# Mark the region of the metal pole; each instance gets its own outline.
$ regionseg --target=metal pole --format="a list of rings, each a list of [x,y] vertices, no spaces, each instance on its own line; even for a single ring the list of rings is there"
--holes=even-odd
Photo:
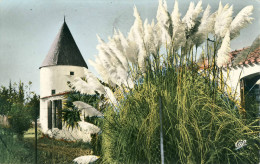
[[[162,120],[162,107],[161,96],[159,96],[159,103],[160,113],[159,111],[160,117],[160,144],[161,158],[161,164],[164,164],[164,154],[163,139],[163,135]]]
[[[35,108],[35,164],[37,164],[37,111],[36,113],[37,108]]]

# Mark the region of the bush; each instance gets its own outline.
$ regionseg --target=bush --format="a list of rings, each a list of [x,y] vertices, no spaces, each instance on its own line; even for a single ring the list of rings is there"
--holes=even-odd
[[[13,104],[11,108],[11,110],[8,114],[8,120],[10,124],[11,128],[11,130],[17,133],[19,139],[22,139],[24,133],[30,128],[31,124],[31,117],[29,111],[27,106],[26,108],[23,104],[17,103],[19,104]]]

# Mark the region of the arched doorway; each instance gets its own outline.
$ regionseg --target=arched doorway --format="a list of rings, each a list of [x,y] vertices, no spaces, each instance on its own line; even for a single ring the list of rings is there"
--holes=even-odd
[[[260,72],[258,73],[252,74],[242,78],[240,81],[241,87],[241,101],[242,105],[246,110],[246,111],[249,115],[250,116],[254,117],[258,117],[260,113]]]

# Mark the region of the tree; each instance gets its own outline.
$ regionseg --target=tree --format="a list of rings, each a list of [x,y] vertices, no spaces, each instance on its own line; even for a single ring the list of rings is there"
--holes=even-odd
[[[8,122],[9,120],[11,130],[12,130],[17,133],[20,139],[21,139],[25,131],[29,129],[31,125],[31,121],[35,119],[35,113],[38,118],[39,114],[39,107],[40,103],[39,100],[39,96],[29,90],[32,83],[30,81],[27,86],[26,84],[25,86],[23,82],[19,81],[18,85],[15,83],[12,84],[10,80],[9,87],[7,88],[1,85],[0,94],[0,114],[8,116]],[[32,97],[30,96],[33,95]]]
[[[12,105],[11,109],[8,114],[8,120],[10,124],[12,130],[18,135],[18,139],[22,139],[25,132],[30,128],[31,124],[31,120],[32,120],[30,115],[29,112],[28,108],[26,108],[23,104],[19,103]]]
[[[28,103],[26,104],[26,108],[27,106],[30,112],[29,114],[32,120],[33,119],[36,117],[39,118],[40,106],[40,96],[35,94],[34,93],[33,97],[30,98]]]
[[[9,111],[11,106],[11,102],[9,101],[10,99],[9,100],[9,95],[8,91],[11,91],[6,88],[2,86],[1,85],[0,100],[0,114],[2,115],[6,115],[8,111]]]

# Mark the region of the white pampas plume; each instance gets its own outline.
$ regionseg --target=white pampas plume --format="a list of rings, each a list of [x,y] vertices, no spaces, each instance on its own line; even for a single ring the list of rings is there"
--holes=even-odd
[[[96,134],[100,132],[100,128],[96,126],[95,125],[84,121],[80,121],[78,124],[81,131],[83,131],[90,134]]]
[[[122,47],[126,48],[128,45],[126,38],[124,36],[120,30],[118,30],[119,37],[122,45]]]
[[[84,115],[86,117],[92,117],[94,116],[103,117],[103,114],[96,109],[90,105],[84,102],[80,101],[74,101],[73,104],[74,105],[81,111],[82,115]]]
[[[123,83],[126,87],[127,86],[126,82],[128,77],[126,76],[128,76],[128,72],[121,66],[120,65],[116,68],[117,74],[117,79],[116,83],[118,86],[122,86]]]
[[[128,40],[128,45],[125,50],[126,52],[126,56],[129,62],[133,63],[134,64],[138,63],[137,62],[137,58],[139,49],[138,46],[134,41]]]
[[[218,50],[217,57],[217,65],[218,67],[222,67],[228,63],[230,58],[229,54],[230,52],[230,33],[228,30],[227,33],[226,33],[221,45],[220,49]]]
[[[203,11],[202,8],[202,2],[201,0],[197,3],[196,8],[193,2],[190,3],[189,8],[186,14],[183,18],[182,20],[186,25],[187,32],[188,31],[189,31],[195,26],[195,22],[200,13]]]
[[[92,72],[87,69],[84,69],[84,71],[85,77],[90,88],[91,88],[101,94],[104,94],[104,90],[103,86],[97,78]]]
[[[173,33],[172,37],[173,41],[173,46],[175,50],[178,50],[180,46],[184,45],[185,43],[185,37],[186,39],[185,32],[185,24],[183,23],[182,22],[180,18],[181,14],[180,14],[178,5],[178,1],[176,0],[174,6],[173,13],[172,11],[171,17],[173,29]]]
[[[139,45],[143,45],[143,27],[141,18],[138,12],[136,7],[134,5],[134,14],[135,20],[133,26],[131,28],[129,33],[128,34],[128,47],[126,47],[126,56],[129,61],[135,64],[137,63],[137,59],[139,50]]]
[[[100,60],[99,61],[99,56],[95,56],[96,60],[95,58],[95,61],[89,60],[88,61],[90,65],[92,65],[101,77],[103,81],[107,83],[108,81],[109,76],[108,78],[108,73],[107,71],[103,66]]]
[[[95,94],[95,92],[91,89],[93,88],[89,89],[89,88],[86,82],[87,81],[82,80],[80,77],[76,77],[76,79],[75,77],[73,81],[71,81],[71,83],[72,87],[77,91],[81,92],[79,93],[88,94]]]
[[[114,54],[118,59],[119,60],[121,65],[127,70],[128,68],[128,61],[125,55],[125,51],[126,47],[124,44],[126,44],[121,42],[125,42],[121,40],[121,35],[120,37],[119,33],[116,33],[110,41],[109,43],[109,47]]]
[[[220,2],[218,11],[216,15],[215,23],[214,28],[215,34],[220,37],[223,38],[228,30],[229,30],[230,26],[230,25],[232,21],[233,6],[228,7],[230,6],[228,4],[224,6],[224,9],[222,6],[221,2]]]
[[[173,23],[176,22],[174,23],[179,23],[180,21],[181,14],[180,14],[178,5],[178,1],[176,0],[175,0],[173,12],[172,10],[171,18]]]
[[[102,63],[99,58],[99,56],[95,56],[95,62],[91,60],[88,60],[89,64],[92,65],[101,77],[104,82],[108,83],[109,75],[107,71],[107,69],[105,69]]]
[[[84,94],[88,94],[92,95],[95,94],[95,90],[96,91],[101,94],[104,94],[104,90],[105,91],[102,84],[99,81],[89,70],[85,69],[84,70],[86,81],[83,80],[79,77],[74,78],[73,82],[72,80],[71,83],[72,87],[76,88],[74,89]]]
[[[108,67],[110,66],[112,67],[113,65],[112,56],[106,51],[109,50],[108,46],[97,34],[97,38],[99,42],[99,43],[96,47],[96,49],[99,51],[99,55],[101,60],[104,65],[104,67],[110,68]]]
[[[222,12],[223,8],[222,2],[220,0],[219,5],[219,7],[217,13],[218,14],[220,14]]]
[[[159,28],[160,26],[161,36],[161,40],[163,44],[170,44],[171,42],[171,35],[172,31],[170,31],[171,22],[171,18],[170,15],[167,10],[167,6],[165,0],[163,4],[162,0],[159,0],[159,3],[156,17],[158,22]]]
[[[251,6],[247,6],[240,11],[236,16],[232,22],[230,26],[230,31],[231,39],[235,38],[236,37],[240,34],[240,30],[245,27],[250,23],[252,22],[253,18],[249,16],[253,15],[252,14],[253,8],[252,4]]]
[[[163,0],[162,6],[163,4],[163,6],[166,10],[167,12],[167,4],[166,0]]]
[[[111,50],[110,45],[112,38],[109,38],[109,43],[105,43],[100,39],[98,38],[100,43],[99,44],[97,47],[99,54],[98,55],[101,62],[103,66],[107,71],[108,75],[108,83],[112,85],[115,85],[118,79],[117,73],[116,69],[117,70],[118,65],[122,65],[122,64],[114,52]]]
[[[200,0],[197,4],[194,10],[193,17],[195,20],[203,10],[202,5],[202,0]]]
[[[145,60],[147,56],[146,50],[145,50],[144,46],[139,46],[138,60],[138,64],[142,73],[144,73],[145,69]]]
[[[127,82],[127,86],[130,88],[134,88],[134,84],[133,80],[129,77],[128,76]]]
[[[148,24],[148,20],[146,19],[144,23],[144,39],[145,49],[150,52],[153,53],[154,53],[155,49],[154,40],[153,29],[154,23],[150,24],[152,25]]]
[[[105,87],[104,86],[105,92],[106,92],[105,97],[108,98],[113,105],[116,106],[118,105],[118,103],[113,93],[110,89],[111,88]]]
[[[210,5],[208,5],[202,16],[200,26],[199,24],[198,30],[193,39],[195,44],[197,45],[195,46],[198,46],[202,44],[205,40],[208,34],[212,32],[214,28],[215,15],[216,15],[215,13],[210,15],[210,9],[211,9]]]
[[[187,29],[190,30],[195,24],[194,20],[192,19],[192,15],[195,8],[194,2],[191,2],[185,16],[184,16],[182,20],[185,24],[186,22]]]
[[[122,84],[125,86],[129,87],[128,81],[129,71],[129,62],[127,58],[126,59],[126,54],[127,48],[130,48],[126,40],[123,35],[120,31],[115,31],[114,35],[112,37],[107,45],[106,52],[107,50],[110,55],[114,60],[113,64],[114,68],[112,72],[108,72],[109,78],[106,78],[113,83],[119,85],[117,86],[122,86]],[[112,74],[113,76],[110,75]]]
[[[143,33],[143,27],[142,23],[143,24],[139,13],[135,5],[134,8],[134,12],[133,16],[135,17],[135,20],[133,25],[130,30],[128,37],[128,39],[137,43],[138,44],[143,44],[143,39],[142,41]]]
[[[110,78],[110,76],[109,76],[111,72],[115,69],[113,65],[111,63],[108,58],[108,55],[103,54],[105,53],[100,52],[99,55],[96,56],[96,65],[94,65],[96,70],[99,72],[105,82],[109,82],[108,81]],[[93,63],[89,63],[92,64],[93,66]]]
[[[154,40],[153,42],[155,46],[154,49],[155,47],[155,53],[157,53],[156,51],[158,50],[162,43],[161,31],[160,28],[159,23],[154,24],[154,19],[151,24],[151,25],[153,29],[153,36]]]
[[[210,16],[210,10],[211,8],[209,4],[203,14],[202,18],[201,19],[201,23],[199,27],[199,31],[207,30],[207,31],[211,29],[208,29],[208,20]]]
[[[131,46],[132,44],[133,48],[134,48],[138,47],[137,54],[137,62],[142,71],[144,71],[145,67],[144,62],[147,55],[145,48],[144,37],[144,31],[142,23],[142,21],[136,7],[134,7],[134,15],[136,19],[135,20],[134,24],[131,28],[129,35],[129,40],[132,41],[129,45]],[[133,44],[137,44],[136,46]]]
[[[86,156],[81,156],[74,159],[73,162],[76,164],[83,164],[94,163],[99,157],[92,155],[88,155]]]

